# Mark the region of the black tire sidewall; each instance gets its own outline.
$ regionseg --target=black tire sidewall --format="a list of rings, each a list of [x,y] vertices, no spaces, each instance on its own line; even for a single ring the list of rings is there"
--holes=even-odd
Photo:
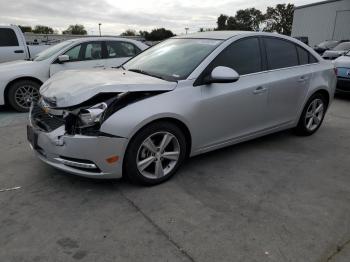
[[[24,85],[30,85],[35,88],[39,90],[40,88],[40,84],[37,82],[30,80],[21,80],[16,82],[11,85],[8,94],[8,98],[7,98],[9,103],[12,108],[19,112],[28,112],[29,110],[29,108],[24,108],[17,103],[15,96],[15,94],[18,89],[19,88]]]
[[[143,128],[133,136],[127,148],[124,160],[124,164],[123,173],[125,177],[134,183],[145,185],[155,185],[163,182],[167,180],[173,176],[177,171],[181,165],[184,161],[186,156],[186,140],[184,135],[180,128],[174,124],[170,122],[155,122]],[[175,136],[178,140],[180,147],[180,154],[179,159],[175,167],[170,173],[165,176],[158,179],[151,179],[143,176],[138,170],[136,162],[137,154],[139,148],[145,139],[151,135],[158,132],[163,132],[168,132]]]
[[[322,94],[318,93],[316,93],[310,97],[304,107],[303,111],[299,120],[298,125],[296,129],[298,135],[307,136],[314,134],[321,126],[325,117],[328,105],[327,101]],[[310,105],[315,99],[320,99],[323,101],[324,107],[324,111],[323,116],[318,126],[315,130],[311,131],[307,129],[305,121],[305,117],[308,109]]]

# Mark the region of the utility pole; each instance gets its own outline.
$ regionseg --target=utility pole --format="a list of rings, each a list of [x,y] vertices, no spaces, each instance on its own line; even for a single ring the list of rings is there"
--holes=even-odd
[[[189,28],[187,27],[185,28],[186,34],[187,35]]]
[[[99,24],[99,32],[101,38],[101,25],[103,24],[99,23],[98,26]]]

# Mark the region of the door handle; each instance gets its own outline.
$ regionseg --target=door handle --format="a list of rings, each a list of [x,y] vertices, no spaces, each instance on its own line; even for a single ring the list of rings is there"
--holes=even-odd
[[[94,68],[101,68],[105,66],[103,65],[98,65],[94,66]]]
[[[260,86],[256,88],[253,92],[254,94],[258,94],[263,93],[267,91],[267,88]]]
[[[24,53],[24,50],[15,50],[14,53]]]

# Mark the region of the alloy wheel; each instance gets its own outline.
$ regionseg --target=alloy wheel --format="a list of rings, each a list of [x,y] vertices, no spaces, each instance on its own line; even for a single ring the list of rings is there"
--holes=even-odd
[[[15,92],[15,100],[17,104],[21,107],[25,109],[27,109],[30,107],[31,103],[33,100],[37,100],[39,97],[39,90],[35,87],[31,85],[24,85],[17,88],[17,90]]]
[[[180,155],[180,145],[178,139],[172,134],[168,132],[158,132],[151,135],[144,140],[138,150],[136,162],[138,171],[145,177],[152,179],[158,179],[167,175],[173,170],[178,162]]]
[[[305,125],[307,130],[311,132],[318,128],[321,123],[322,120],[324,115],[324,107],[325,109],[324,103],[321,99],[317,98],[316,99],[312,101],[308,107],[308,108],[305,115]]]

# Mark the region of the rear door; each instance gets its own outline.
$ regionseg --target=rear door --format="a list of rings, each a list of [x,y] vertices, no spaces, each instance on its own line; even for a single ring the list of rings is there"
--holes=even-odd
[[[284,39],[273,37],[263,37],[264,41],[268,67],[268,73],[267,75],[270,81],[268,85],[269,92],[268,103],[268,120],[271,127],[290,124],[295,121],[297,114],[304,99],[307,93],[312,73],[309,63],[308,51],[290,41]]]
[[[78,69],[101,68],[105,68],[105,61],[103,52],[103,48],[102,41],[93,41],[81,43],[73,47],[63,54],[69,56],[70,60],[66,62],[61,63],[57,60],[52,63],[50,67],[50,76],[60,71],[67,70]]]
[[[12,28],[1,28],[0,26],[0,62],[4,62],[16,60],[23,60],[27,58],[27,56],[26,58],[27,53],[25,49],[26,48],[25,46],[21,46],[18,40],[17,36],[15,32]]]
[[[106,63],[106,67],[117,67],[119,66],[128,60],[141,52],[141,50],[133,44],[125,41],[106,41],[107,56]]]

